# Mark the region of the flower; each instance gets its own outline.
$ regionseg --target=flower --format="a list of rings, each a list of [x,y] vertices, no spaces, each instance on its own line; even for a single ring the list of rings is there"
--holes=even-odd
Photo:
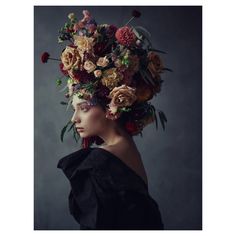
[[[117,86],[119,82],[123,79],[123,75],[116,70],[116,68],[111,68],[107,70],[106,69],[103,73],[103,76],[101,80],[102,84],[109,88],[110,90]]]
[[[111,37],[115,36],[116,30],[117,32],[117,27],[113,25],[109,25],[106,29],[106,34],[108,38],[113,38]]]
[[[150,72],[151,73],[153,78],[158,76],[161,71],[162,71],[163,67],[162,61],[161,61],[159,56],[155,53],[151,51],[152,52],[149,52],[147,57],[149,61],[149,62],[147,67]]]
[[[135,10],[132,11],[132,16],[138,18],[142,15],[141,14],[139,11]]]
[[[71,21],[75,19],[75,14],[74,13],[70,13],[68,16],[68,17]]]
[[[100,70],[95,70],[94,73],[95,77],[101,77],[102,73],[102,71]]]
[[[79,53],[77,49],[73,47],[68,46],[67,45],[65,49],[62,53],[61,57],[61,61],[63,65],[63,68],[61,69],[65,70],[70,71],[68,70],[78,69],[79,66],[81,62],[81,58]]]
[[[88,37],[79,35],[75,35],[73,36],[74,40],[74,45],[78,47],[78,50],[82,52],[82,53],[86,51],[87,52],[88,52],[92,51],[94,43],[93,40],[95,40],[91,37]]]
[[[131,134],[135,134],[139,132],[139,130],[136,124],[134,123],[136,122],[128,121],[125,123],[125,129]]]
[[[119,43],[125,46],[130,46],[134,44],[136,39],[136,37],[132,30],[129,26],[125,26],[120,28],[116,31],[115,36]]]
[[[121,114],[121,113],[118,112],[114,113],[113,113],[111,109],[108,109],[106,113],[106,118],[107,118],[111,120],[115,120],[119,118]]]
[[[44,52],[41,56],[41,59],[42,63],[47,63],[48,59],[49,59],[50,55],[48,52]]]
[[[117,112],[118,107],[123,107],[130,106],[135,102],[137,98],[135,94],[135,88],[133,88],[123,84],[122,86],[116,87],[110,92],[109,96],[111,99],[111,101],[109,105],[110,109],[113,114]]]
[[[91,61],[90,60],[86,60],[84,64],[84,69],[87,70],[88,73],[90,73],[96,69],[96,65]]]
[[[97,62],[97,64],[96,62],[97,66],[106,67],[108,65],[109,61],[107,58],[107,56],[103,57],[100,57]]]

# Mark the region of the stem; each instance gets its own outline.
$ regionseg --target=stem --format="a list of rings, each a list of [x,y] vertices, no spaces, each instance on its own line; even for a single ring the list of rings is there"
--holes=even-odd
[[[129,24],[135,17],[134,16],[131,18],[130,19],[125,25]]]
[[[62,61],[60,59],[52,58],[49,57],[48,59],[59,61]]]

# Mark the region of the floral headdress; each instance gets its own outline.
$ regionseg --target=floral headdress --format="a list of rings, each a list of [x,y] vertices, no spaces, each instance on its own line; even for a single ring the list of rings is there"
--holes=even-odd
[[[115,25],[103,24],[98,25],[88,10],[83,10],[83,18],[79,21],[73,12],[68,15],[69,21],[59,31],[58,43],[69,42],[63,50],[59,59],[51,58],[48,52],[44,52],[41,57],[42,62],[46,64],[49,59],[60,61],[59,66],[63,76],[55,82],[60,87],[65,80],[66,86],[61,91],[67,90],[65,96],[69,101],[60,103],[67,106],[67,110],[71,104],[73,95],[89,100],[93,104],[105,104],[108,109],[107,118],[114,119],[119,119],[123,117],[124,123],[124,127],[130,135],[142,134],[143,128],[150,123],[155,122],[158,129],[158,124],[155,107],[148,101],[161,91],[162,80],[160,74],[166,70],[171,71],[169,68],[165,68],[159,54],[164,52],[153,48],[150,39],[150,33],[144,28],[140,26],[131,26],[130,23],[134,18],[140,17],[141,13],[137,10],[133,10],[132,17],[124,26],[117,28]],[[61,132],[61,142],[66,131],[73,130],[74,137],[77,143],[79,136],[73,123],[69,121],[64,127]],[[164,130],[167,120],[164,112],[158,109],[159,117]],[[86,147],[85,142],[89,140],[84,139],[82,143]]]

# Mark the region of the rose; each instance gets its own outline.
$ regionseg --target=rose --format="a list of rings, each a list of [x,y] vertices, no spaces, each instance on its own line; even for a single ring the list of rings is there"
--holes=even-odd
[[[81,62],[81,58],[79,53],[77,49],[69,46],[67,46],[63,52],[61,56],[61,59],[63,66],[62,70],[70,70],[77,69]]]
[[[86,60],[84,64],[84,69],[87,70],[88,73],[90,73],[96,69],[96,65],[91,61],[90,60]]]
[[[120,28],[116,31],[115,36],[119,43],[125,46],[129,46],[128,47],[134,44],[136,40],[136,36],[133,32],[131,28],[127,26],[125,26]]]
[[[97,62],[97,64],[96,62],[97,66],[106,67],[108,65],[109,61],[106,56],[104,57],[100,57]]]
[[[149,61],[149,62],[147,67],[150,72],[151,73],[153,78],[159,75],[159,74],[162,70],[163,69],[163,65],[161,60],[159,56],[155,53],[151,51],[152,52],[149,52],[147,57]]]
[[[123,75],[116,70],[116,68],[111,68],[109,69],[104,71],[103,74],[103,78],[101,80],[102,84],[109,88],[110,90],[117,86],[119,82],[123,79]]]
[[[100,70],[95,70],[94,73],[95,77],[101,77],[102,73],[102,71]]]
[[[79,51],[84,52],[88,52],[92,51],[94,43],[93,40],[95,40],[91,37],[88,37],[79,35],[75,35],[73,36],[74,40],[74,45],[77,46]]]
[[[131,106],[136,100],[137,98],[135,94],[135,88],[130,87],[126,85],[122,85],[118,87],[116,87],[110,92],[109,96],[111,99],[111,101],[109,105],[110,109],[113,114],[116,113],[118,108],[121,107]]]

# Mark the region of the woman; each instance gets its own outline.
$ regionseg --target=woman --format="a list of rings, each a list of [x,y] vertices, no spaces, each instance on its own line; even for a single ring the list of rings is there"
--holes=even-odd
[[[69,196],[69,210],[82,229],[165,229],[157,202],[149,195],[147,177],[140,154],[133,140],[133,135],[142,134],[143,127],[155,121],[157,126],[157,119],[154,106],[149,102],[161,89],[162,80],[159,74],[165,70],[156,49],[153,49],[144,28],[128,26],[133,18],[140,17],[141,13],[135,10],[132,13],[132,17],[125,26],[118,28],[113,25],[104,24],[98,25],[89,12],[84,10],[83,19],[78,21],[73,13],[68,15],[69,20],[59,32],[59,42],[67,41],[71,42],[62,52],[60,60],[60,70],[67,79],[67,91],[66,96],[69,100],[67,108],[72,106],[74,113],[70,121],[62,130],[61,136],[62,140],[69,123],[73,123],[69,130],[73,130],[75,139],[82,138],[82,149],[68,155],[59,160],[57,168],[61,168],[70,182],[71,188]],[[50,59],[59,60],[50,57],[49,53],[44,53],[41,58],[44,64]],[[167,121],[163,112],[159,110],[159,114],[162,126]],[[58,85],[62,84],[62,80],[57,80]],[[100,146],[91,147],[94,143]]]
[[[82,138],[98,136],[104,141],[103,145],[96,148],[84,148],[61,159],[57,166],[62,169],[70,181],[72,189],[70,193],[69,200],[70,212],[80,224],[80,229],[134,229],[163,229],[163,224],[160,212],[157,204],[150,196],[148,192],[148,185],[146,173],[140,155],[132,138],[127,132],[116,120],[107,119],[107,113],[101,105],[95,105],[84,99],[81,99],[74,95],[72,104],[74,109],[74,113],[71,121],[75,123],[76,128]]]

